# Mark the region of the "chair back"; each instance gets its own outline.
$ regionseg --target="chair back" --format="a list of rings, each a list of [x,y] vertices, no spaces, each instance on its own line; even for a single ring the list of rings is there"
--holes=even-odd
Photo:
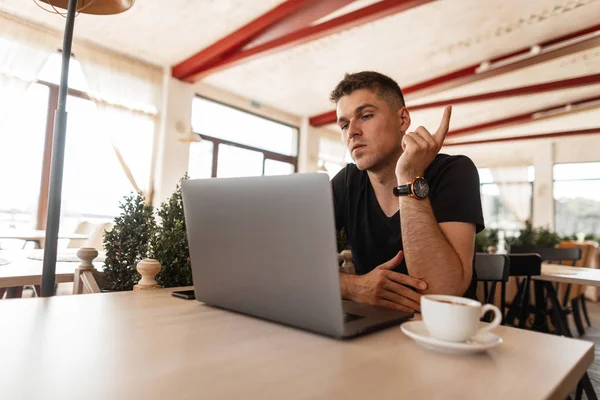
[[[541,275],[541,270],[542,258],[539,254],[535,253],[512,254],[508,254],[510,261],[510,276],[534,276]]]
[[[103,240],[105,231],[111,230],[114,225],[112,222],[107,222],[97,226],[91,234],[87,242],[86,243],[86,247],[94,248],[99,251],[104,251]]]
[[[507,294],[512,299],[510,307],[503,322],[506,325],[515,326],[515,320],[518,316],[519,321],[518,325],[521,329],[526,327],[526,322],[529,317],[530,293],[530,283],[532,280],[532,276],[536,276],[541,275],[542,258],[539,254],[535,253],[508,254],[510,261],[510,275],[516,283],[517,289],[516,293],[506,293],[506,285],[502,284],[502,309],[504,312]],[[510,251],[514,251],[513,246]]]
[[[475,260],[475,269],[477,281],[498,282],[506,282],[509,276],[511,267],[508,255],[500,254],[476,253]]]
[[[73,233],[78,234],[89,235],[94,229],[96,225],[87,221],[81,221],[75,229]],[[80,248],[84,246],[87,239],[70,239],[66,247],[69,248]]]
[[[475,260],[475,272],[477,281],[483,283],[484,293],[484,303],[494,303],[496,287],[496,282],[506,282],[508,279],[510,271],[510,260],[506,255],[498,254],[476,253]],[[490,283],[490,287],[488,289],[488,283]]]
[[[582,257],[582,251],[580,247],[564,248],[548,248],[532,246],[523,246],[521,247],[511,246],[511,253],[515,254],[520,253],[538,253],[543,261],[567,263],[574,265]]]

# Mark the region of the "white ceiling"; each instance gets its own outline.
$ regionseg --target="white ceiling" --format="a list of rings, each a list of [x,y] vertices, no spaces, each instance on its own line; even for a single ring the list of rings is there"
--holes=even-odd
[[[285,0],[262,0],[258,1],[240,0],[136,0],[133,7],[122,14],[107,16],[100,16],[81,14],[76,18],[75,35],[78,39],[85,39],[110,49],[132,56],[148,63],[160,66],[170,66],[188,57],[280,4]],[[55,14],[45,12],[38,7],[33,0],[0,0],[0,10],[5,12],[60,31],[64,30],[65,19]]]
[[[517,50],[600,23],[600,0],[440,0],[323,38],[255,59],[208,76],[203,81],[208,84],[299,116],[311,116],[331,110],[333,106],[328,100],[329,92],[347,71],[374,70],[390,75],[402,86],[409,86]],[[76,36],[158,66],[170,66],[176,64],[280,4],[284,0],[137,0],[133,8],[126,13],[108,17],[80,15],[76,23]],[[415,100],[412,104],[520,86],[600,72],[600,47]],[[563,104],[600,93],[600,85],[456,106],[453,114],[452,127],[458,128]],[[32,0],[0,0],[0,10],[51,28],[62,31],[65,19],[40,10]],[[600,111],[596,110],[521,126],[517,130],[534,133],[536,129],[556,130],[562,126],[572,129],[599,124]],[[413,124],[435,128],[441,117],[441,108],[412,112]],[[372,0],[359,0],[347,7],[343,12],[376,2]]]
[[[332,106],[328,100],[328,94],[345,73],[370,69],[390,75],[403,87],[442,75],[461,68],[599,23],[600,17],[600,0],[565,1],[561,0],[442,0],[416,8],[281,52],[263,57],[208,76],[206,82],[300,115],[313,115],[330,110]],[[518,80],[511,80],[511,84],[519,86],[528,82],[534,72]],[[600,72],[599,63],[595,63],[596,72]],[[483,84],[486,90],[494,86]]]

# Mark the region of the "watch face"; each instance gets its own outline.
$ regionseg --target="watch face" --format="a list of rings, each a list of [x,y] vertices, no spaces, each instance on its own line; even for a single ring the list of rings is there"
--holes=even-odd
[[[427,181],[423,178],[419,178],[414,181],[414,182],[412,186],[413,194],[417,197],[422,199],[427,197],[429,193],[429,187]]]

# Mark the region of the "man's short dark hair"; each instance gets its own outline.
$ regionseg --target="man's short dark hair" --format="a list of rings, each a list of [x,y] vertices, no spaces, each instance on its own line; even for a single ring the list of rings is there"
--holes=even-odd
[[[341,97],[348,95],[357,90],[366,89],[373,91],[379,97],[387,102],[393,109],[397,109],[405,105],[402,92],[398,84],[391,78],[378,72],[370,71],[361,72],[350,74],[347,73],[342,81],[340,81],[330,95],[330,99],[333,103],[337,103]]]

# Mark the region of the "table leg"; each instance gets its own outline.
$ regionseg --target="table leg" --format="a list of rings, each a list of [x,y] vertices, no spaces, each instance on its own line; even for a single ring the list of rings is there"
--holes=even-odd
[[[505,317],[506,305],[506,282],[501,282],[501,308],[500,308],[503,319]]]
[[[7,299],[12,298],[20,298],[22,297],[23,287],[21,286],[17,286],[19,287],[12,287],[8,288],[6,297]]]
[[[557,297],[557,294],[555,290],[553,285],[549,282],[544,282],[547,294],[551,304],[551,312],[554,313],[557,325],[557,334],[573,338],[573,336],[568,326],[568,322],[565,315],[566,314],[562,311],[562,307]]]
[[[523,285],[516,280],[517,287],[517,291],[512,301],[512,303],[507,312],[504,320],[503,325],[514,326],[514,322],[515,318],[517,318],[520,311],[520,307],[522,296]]]
[[[547,308],[547,299],[544,295],[544,285],[539,281],[534,280],[534,286],[535,308],[535,316],[533,330],[540,332],[548,333],[550,330],[547,320],[548,316],[546,312]]]
[[[591,327],[591,323],[589,318],[587,309],[586,302],[587,301],[584,294],[582,294],[580,295],[581,301],[581,306],[584,316],[585,319],[589,327]]]
[[[577,385],[576,400],[582,400],[582,392],[585,392],[586,396],[588,400],[599,400],[596,394],[587,372],[586,372],[582,378]]]
[[[527,276],[524,281],[524,286],[523,295],[521,303],[521,314],[519,317],[519,328],[525,329],[526,323],[529,317],[529,311],[530,295],[529,291],[530,285],[530,278],[531,277]]]
[[[580,299],[581,298],[577,297],[573,299],[572,298],[571,304],[572,314],[574,318],[577,330],[580,337],[584,335],[585,331],[581,317],[580,303]]]

